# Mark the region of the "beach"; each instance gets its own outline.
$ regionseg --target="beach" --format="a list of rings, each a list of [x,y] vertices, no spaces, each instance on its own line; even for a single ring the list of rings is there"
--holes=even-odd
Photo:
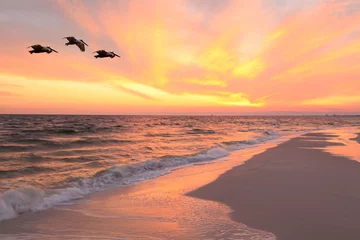
[[[255,156],[244,164],[234,168],[222,175],[215,181],[188,194],[192,196],[223,203],[232,208],[231,218],[248,226],[274,233],[278,240],[295,240],[312,239],[316,240],[345,239],[360,239],[360,231],[359,226],[360,216],[358,183],[360,179],[360,163],[342,156],[335,156],[320,150],[322,148],[337,146],[347,147],[341,143],[335,142],[339,135],[328,133],[312,133],[295,138],[265,152]]]
[[[286,138],[234,152],[229,156],[213,162],[206,162],[175,170],[170,174],[128,186],[110,188],[81,199],[64,203],[45,211],[25,213],[16,218],[0,222],[0,239],[6,239],[139,239],[234,239],[251,240],[350,239],[359,239],[360,233],[358,226],[360,211],[358,204],[360,197],[357,184],[360,179],[360,166],[357,152],[349,151],[349,146],[358,147],[356,129],[339,129],[309,133],[291,139]],[[335,152],[346,152],[350,155],[338,156]]]

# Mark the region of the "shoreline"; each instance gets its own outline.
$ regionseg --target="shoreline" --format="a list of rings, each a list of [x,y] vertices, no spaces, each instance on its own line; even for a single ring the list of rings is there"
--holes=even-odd
[[[336,156],[324,151],[328,146],[347,147],[343,144],[336,142],[337,135],[327,131],[323,134],[315,133],[309,133],[289,140],[254,156],[243,164],[235,167],[221,175],[217,180],[186,194],[188,196],[223,203],[232,209],[230,216],[233,220],[253,228],[273,233],[280,240],[297,240],[312,239],[317,240],[360,239],[360,230],[357,224],[360,220],[360,210],[357,205],[360,195],[356,183],[360,181],[360,163],[343,156]]]
[[[351,139],[349,140],[353,140],[360,144],[360,133],[357,133],[357,137]]]
[[[83,235],[89,236],[93,239],[169,239],[170,235],[174,239],[211,239],[215,236],[233,239],[239,238],[248,240],[253,239],[261,239],[274,240],[274,236],[270,233],[248,227],[231,220],[228,215],[230,209],[222,204],[187,197],[186,193],[196,189],[215,180],[221,174],[246,161],[255,155],[288,139],[287,136],[267,143],[233,152],[231,155],[220,160],[206,162],[196,165],[176,169],[170,174],[131,185],[113,188],[95,193],[71,203],[54,207],[45,211],[25,213],[16,218],[0,222],[0,239],[12,239],[18,237],[24,239],[81,239]]]
[[[120,166],[109,168],[98,172],[91,177],[84,179],[80,184],[52,189],[45,189],[33,187],[25,188],[17,188],[9,189],[2,193],[0,191],[0,222],[16,218],[27,212],[38,211],[44,211],[68,202],[89,197],[94,193],[108,190],[117,187],[124,187],[157,178],[169,174],[179,169],[201,164],[215,163],[235,152],[262,146],[287,139],[290,136],[265,131],[262,136],[248,139],[243,142],[239,141],[231,145],[215,146],[198,152],[192,155],[185,155],[174,159],[154,160],[149,160],[129,165],[125,164]]]
[[[81,239],[85,236],[94,239],[169,239],[170,235],[174,239],[239,239],[261,239],[274,240],[276,233],[236,218],[238,210],[232,206],[217,199],[208,199],[193,195],[193,193],[217,182],[230,172],[236,171],[243,166],[248,166],[254,159],[289,143],[293,144],[292,140],[305,137],[285,136],[272,142],[233,152],[230,156],[219,160],[206,162],[202,164],[176,169],[169,174],[153,179],[131,185],[108,189],[101,192],[97,192],[76,201],[60,205],[45,211],[24,213],[17,218],[0,222],[0,239],[13,239],[18,237],[24,239],[55,240],[64,238]],[[320,149],[329,145],[344,146],[343,144],[323,142],[335,137],[336,132],[351,132],[343,128],[326,130],[327,135],[319,135],[318,130],[308,134],[307,141],[303,141],[301,146],[307,148],[312,147],[311,151],[325,153]],[[234,197],[225,192],[239,185],[238,181],[231,186],[223,186],[224,197],[230,199]],[[249,214],[260,216],[257,210],[251,212],[249,207]],[[255,173],[257,163],[249,173]],[[279,163],[273,167],[279,169]],[[269,164],[262,163],[265,167]],[[289,152],[294,151],[290,147]],[[253,190],[248,188],[247,192]],[[348,162],[348,158],[343,158]]]

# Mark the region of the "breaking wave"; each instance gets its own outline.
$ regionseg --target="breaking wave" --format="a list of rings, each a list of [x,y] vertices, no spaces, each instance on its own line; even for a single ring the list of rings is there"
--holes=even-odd
[[[263,143],[270,140],[280,137],[275,131],[264,133],[261,137],[255,139],[244,141],[223,142],[207,150],[192,155],[182,156],[167,156],[160,159],[162,160],[150,160],[135,164],[130,164],[114,167],[104,170],[98,172],[89,178],[69,178],[65,188],[53,189],[42,189],[30,187],[29,188],[11,189],[6,191],[0,195],[0,221],[16,217],[20,214],[31,211],[38,211],[45,210],[53,206],[58,205],[64,202],[81,198],[93,192],[100,191],[112,186],[126,185],[154,178],[170,173],[173,169],[198,163],[219,159],[228,156],[230,152]],[[52,169],[27,169],[19,170],[30,174],[34,171],[47,171]]]

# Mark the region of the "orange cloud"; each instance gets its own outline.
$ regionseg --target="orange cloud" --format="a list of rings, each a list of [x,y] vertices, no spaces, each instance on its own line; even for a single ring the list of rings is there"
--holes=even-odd
[[[348,105],[359,104],[360,102],[360,96],[358,95],[354,96],[333,96],[321,98],[319,98],[307,100],[302,101],[302,104],[307,105],[312,105],[329,106]]]

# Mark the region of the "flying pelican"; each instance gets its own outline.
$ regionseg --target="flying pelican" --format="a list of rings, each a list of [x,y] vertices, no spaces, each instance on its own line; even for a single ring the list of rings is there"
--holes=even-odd
[[[65,43],[66,46],[71,45],[77,45],[82,52],[86,51],[85,50],[85,45],[88,46],[82,39],[79,39],[79,40],[72,36],[68,36],[70,37],[65,37],[62,39],[67,39],[68,41],[69,42]]]
[[[49,54],[52,52],[54,52],[58,53],[57,51],[53,49],[49,46],[47,46],[45,47],[39,44],[34,45],[30,46],[27,48],[32,48],[34,49],[29,51],[30,54],[37,53],[43,53],[45,52]]]
[[[112,51],[108,52],[104,50],[99,50],[92,53],[97,53],[98,55],[93,56],[96,58],[104,58],[108,57],[113,58],[116,56],[120,58],[121,58],[121,57],[113,52]]]

